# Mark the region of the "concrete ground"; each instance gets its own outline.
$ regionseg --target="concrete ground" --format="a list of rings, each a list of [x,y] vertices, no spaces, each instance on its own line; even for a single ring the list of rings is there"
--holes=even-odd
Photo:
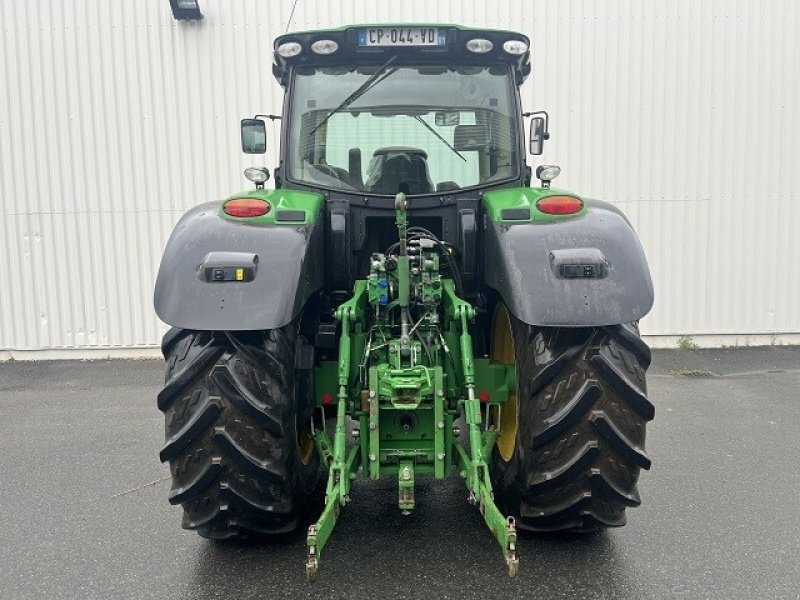
[[[800,598],[800,346],[716,350],[655,352],[648,385],[658,412],[648,431],[648,449],[654,468],[641,477],[642,507],[629,511],[628,527],[589,536],[523,538],[519,544],[520,577],[512,581],[506,576],[500,553],[476,509],[468,505],[462,481],[423,482],[418,491],[418,510],[406,519],[397,514],[395,481],[359,481],[323,557],[317,584],[305,583],[303,537],[287,544],[212,543],[179,528],[180,510],[167,504],[167,470],[156,458],[163,440],[163,421],[154,404],[163,369],[157,361],[0,363],[0,598],[396,598],[597,597],[620,598]]]

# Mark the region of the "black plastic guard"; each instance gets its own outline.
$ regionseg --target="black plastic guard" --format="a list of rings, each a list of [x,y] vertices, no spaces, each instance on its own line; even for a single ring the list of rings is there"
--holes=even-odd
[[[648,313],[653,306],[654,292],[648,265],[638,237],[624,215],[615,207],[605,202],[585,200],[589,210],[584,216],[547,223],[506,224],[493,222],[487,218],[485,272],[486,284],[498,291],[511,312],[525,323],[542,326],[602,326],[636,321]]]
[[[168,325],[195,330],[258,330],[276,328],[288,324],[301,310],[309,296],[323,287],[322,232],[321,219],[312,226],[273,225],[264,226],[226,220],[219,217],[220,201],[194,207],[179,220],[167,244],[161,263],[155,287],[154,302],[156,313]],[[203,275],[201,267],[210,253],[218,253],[211,256],[224,256],[228,253],[256,254],[257,272],[251,281],[217,281]],[[241,266],[237,263],[228,266],[235,268]]]

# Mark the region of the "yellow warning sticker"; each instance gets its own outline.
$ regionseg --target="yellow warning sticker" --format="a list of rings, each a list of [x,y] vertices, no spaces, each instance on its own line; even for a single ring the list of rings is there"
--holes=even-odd
[[[242,268],[237,268],[235,274],[235,279],[238,281],[243,281],[244,279],[244,269]]]

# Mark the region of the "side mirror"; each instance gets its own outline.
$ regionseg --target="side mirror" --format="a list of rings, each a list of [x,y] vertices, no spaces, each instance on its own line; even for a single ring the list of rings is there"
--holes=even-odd
[[[266,153],[266,133],[265,122],[260,119],[242,119],[241,124],[241,143],[243,152],[249,154],[262,154]]]
[[[548,124],[548,116],[546,112],[533,113],[530,125],[529,150],[532,155],[541,155],[543,152],[544,141],[549,139]]]

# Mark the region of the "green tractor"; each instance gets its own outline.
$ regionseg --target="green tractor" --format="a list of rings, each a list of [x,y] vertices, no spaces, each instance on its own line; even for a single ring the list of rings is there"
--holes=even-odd
[[[370,25],[282,35],[274,43],[273,74],[285,91],[281,123],[281,145],[274,190],[263,187],[271,173],[262,167],[244,172],[255,188],[190,210],[178,223],[167,244],[155,288],[155,311],[171,327],[161,344],[168,371],[157,405],[166,417],[166,443],[159,456],[172,470],[170,502],[183,507],[183,526],[207,538],[282,536],[308,525],[306,570],[312,581],[341,510],[348,504],[356,476],[397,479],[397,508],[407,514],[415,508],[415,480],[459,475],[500,547],[510,575],[517,574],[517,533],[590,530],[625,525],[625,508],[640,505],[637,483],[640,469],[651,467],[645,448],[645,424],[655,416],[644,382],[651,355],[636,326],[653,305],[652,283],[641,244],[625,216],[612,205],[551,186],[559,167],[538,166],[535,186],[526,153],[539,154],[549,134],[547,113],[523,113],[519,88],[531,71],[528,38],[518,33],[443,25]],[[242,120],[242,146],[245,153],[266,152],[266,124],[258,117]],[[524,138],[524,117],[531,117],[527,149]]]

